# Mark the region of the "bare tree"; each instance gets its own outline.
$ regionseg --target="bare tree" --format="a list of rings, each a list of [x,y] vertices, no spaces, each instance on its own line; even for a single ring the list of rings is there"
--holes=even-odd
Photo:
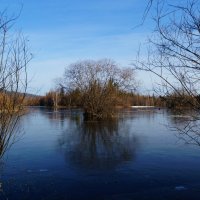
[[[93,118],[100,119],[109,117],[113,116],[118,95],[117,95],[120,90],[127,91],[135,90],[136,86],[135,75],[132,69],[128,68],[121,68],[114,62],[108,59],[103,60],[94,61],[92,60],[87,60],[75,63],[70,65],[65,71],[64,76],[65,88],[71,91],[79,90],[82,95],[82,102],[86,118]]]
[[[161,84],[164,94],[168,95],[173,92],[178,95],[188,103],[195,109],[199,109],[200,105],[199,104],[200,102],[198,97],[200,92],[199,90],[200,82],[200,56],[199,52],[200,46],[200,19],[199,15],[200,1],[187,1],[187,4],[183,5],[171,5],[171,9],[165,9],[164,4],[157,3],[157,11],[156,15],[154,19],[156,23],[156,27],[154,35],[150,40],[150,47],[148,51],[148,57],[144,60],[138,59],[134,64],[137,69],[144,70],[152,73],[161,78]]]
[[[185,118],[184,125],[180,126],[176,126],[174,130],[178,131],[180,138],[184,138],[186,143],[195,143],[199,145],[199,128],[200,91],[200,11],[200,0],[174,1],[172,5],[166,0],[163,1],[155,0],[154,5],[156,4],[156,14],[154,17],[156,27],[152,37],[149,40],[149,47],[145,59],[141,59],[140,52],[139,53],[135,63],[133,64],[136,69],[143,70],[151,73],[160,78],[160,81],[157,92],[162,95],[174,104],[180,107],[179,111],[184,114],[185,106],[190,108],[189,118]]]
[[[8,18],[5,11],[0,14],[0,156],[2,156],[9,145],[15,141],[16,137],[15,133],[17,124],[20,118],[23,113],[23,102],[25,97],[27,86],[27,65],[31,58],[31,55],[28,50],[27,45],[26,39],[20,34],[15,34],[13,28],[14,23],[17,18]]]

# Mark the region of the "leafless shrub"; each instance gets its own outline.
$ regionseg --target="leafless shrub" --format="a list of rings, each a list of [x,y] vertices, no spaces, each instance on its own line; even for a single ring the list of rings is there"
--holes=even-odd
[[[23,101],[25,97],[26,93],[27,85],[27,65],[31,58],[27,46],[27,42],[22,34],[15,34],[12,27],[16,18],[8,18],[5,11],[0,14],[0,156],[2,156],[6,149],[16,138],[15,132],[16,126],[20,118],[23,113]]]
[[[69,91],[74,91],[78,90],[82,97],[82,103],[84,110],[86,118],[93,118],[100,119],[109,117],[113,116],[118,95],[117,95],[119,91],[133,91],[137,86],[135,78],[135,74],[133,70],[129,68],[121,68],[114,62],[108,59],[96,61],[91,60],[87,60],[79,62],[72,64],[65,70],[64,79],[65,88]]]

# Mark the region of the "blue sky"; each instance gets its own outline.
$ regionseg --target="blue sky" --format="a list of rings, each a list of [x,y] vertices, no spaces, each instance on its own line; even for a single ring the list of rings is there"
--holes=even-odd
[[[29,92],[43,94],[55,86],[54,79],[62,76],[64,70],[70,63],[85,59],[93,59],[110,58],[114,60],[118,63],[125,66],[130,65],[135,56],[140,44],[144,42],[147,36],[151,31],[151,24],[149,20],[142,26],[138,28],[133,28],[140,24],[147,1],[135,0],[0,0],[1,5],[1,9],[7,8],[10,15],[18,13],[23,4],[21,14],[15,25],[16,29],[21,30],[29,39],[30,49],[34,56],[29,66]],[[139,73],[137,78],[144,82],[143,87],[151,82],[150,78]]]

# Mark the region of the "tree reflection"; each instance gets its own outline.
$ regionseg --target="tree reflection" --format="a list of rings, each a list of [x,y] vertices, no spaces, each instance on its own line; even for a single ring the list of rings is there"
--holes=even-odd
[[[35,112],[37,113],[38,112],[43,116],[48,119],[51,124],[59,125],[63,128],[66,122],[71,120],[75,122],[77,120],[81,119],[82,114],[82,110],[80,109],[69,109],[63,108],[55,109],[47,107],[37,107],[33,108],[32,106],[31,111],[32,113]]]
[[[170,118],[170,123],[174,125],[173,126],[169,126],[171,130],[175,131],[176,137],[181,140],[184,141],[185,144],[189,144],[196,145],[200,146],[200,131],[199,133],[200,127],[200,121],[199,114],[195,112],[185,110],[187,111],[183,112],[171,111]]]
[[[4,159],[5,154],[14,143],[18,141],[21,137],[23,133],[22,128],[21,130],[20,120],[18,116],[15,117],[17,118],[13,117],[8,121],[4,121],[0,123],[1,128],[0,137],[0,199],[8,199],[3,189],[4,187],[4,186],[1,180],[1,174],[3,170],[4,166]]]
[[[80,167],[91,168],[103,168],[101,169],[113,168],[117,165],[125,161],[129,161],[134,159],[137,146],[138,146],[138,141],[135,135],[131,131],[130,127],[121,120],[119,121],[117,119],[110,121],[84,122],[85,121],[70,123],[71,127],[67,131],[63,132],[62,136],[59,140],[59,145],[62,150],[65,154],[67,160],[69,159],[73,163]]]
[[[20,121],[18,117],[16,119],[14,118],[11,119],[8,124],[6,123],[2,123],[0,124],[1,128],[0,139],[0,159],[2,159],[7,150],[16,142],[20,139],[23,133],[23,132],[20,125]]]

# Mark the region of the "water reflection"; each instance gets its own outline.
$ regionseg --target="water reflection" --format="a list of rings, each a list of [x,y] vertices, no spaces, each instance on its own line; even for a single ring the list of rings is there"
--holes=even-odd
[[[170,119],[169,126],[172,131],[176,131],[175,132],[176,137],[182,141],[184,141],[185,144],[190,144],[200,146],[200,123],[199,114],[195,112],[189,111],[180,112],[170,111]]]
[[[1,179],[1,176],[3,173],[5,163],[4,162],[4,157],[6,153],[11,147],[11,146],[21,138],[23,134],[22,128],[20,124],[20,119],[18,118],[13,117],[13,118],[7,121],[0,124],[0,163],[0,199],[8,199],[4,191],[4,184]]]
[[[111,121],[91,122],[78,121],[74,119],[70,124],[72,125],[65,131],[64,131],[58,142],[60,147],[66,158],[66,160],[71,162],[78,167],[84,168],[103,169],[111,169],[115,167],[121,163],[127,161],[133,161],[135,157],[136,150],[138,146],[138,139],[131,130],[129,126],[122,120],[118,120],[116,119]]]
[[[67,119],[71,120],[73,124],[76,120],[82,119],[82,110],[80,109],[67,109],[65,108],[61,109],[61,108],[54,110],[56,109],[45,107],[36,107],[34,108],[32,107],[30,108],[31,112],[35,112],[38,113],[48,119],[51,124],[55,124],[56,125],[60,124],[62,128],[63,127],[64,127],[66,120]]]
[[[4,124],[4,127],[1,126],[0,137],[0,161],[1,161],[3,157],[9,148],[22,137],[23,133],[24,133],[20,124],[20,120],[18,119],[14,119],[14,118],[9,121],[9,124]]]
[[[51,110],[43,109],[38,109],[33,108],[31,114],[26,116],[26,120],[23,121],[24,126],[27,133],[21,142],[9,151],[9,157],[4,168],[4,172],[0,178],[3,182],[3,187],[7,198],[0,193],[0,199],[67,199],[95,199],[96,196],[100,199],[122,199],[126,198],[137,199],[143,199],[158,196],[158,199],[171,199],[179,193],[184,195],[188,191],[188,195],[193,193],[191,183],[198,183],[199,177],[199,149],[191,147],[186,148],[175,143],[176,139],[173,134],[162,125],[168,121],[173,120],[171,126],[180,125],[184,125],[185,118],[180,116],[175,117],[175,113],[166,113],[166,110],[145,111],[125,110],[119,118],[112,121],[92,122],[84,122],[80,112],[66,110],[55,112]],[[189,189],[181,193],[175,190],[176,186],[179,188],[185,187]]]

